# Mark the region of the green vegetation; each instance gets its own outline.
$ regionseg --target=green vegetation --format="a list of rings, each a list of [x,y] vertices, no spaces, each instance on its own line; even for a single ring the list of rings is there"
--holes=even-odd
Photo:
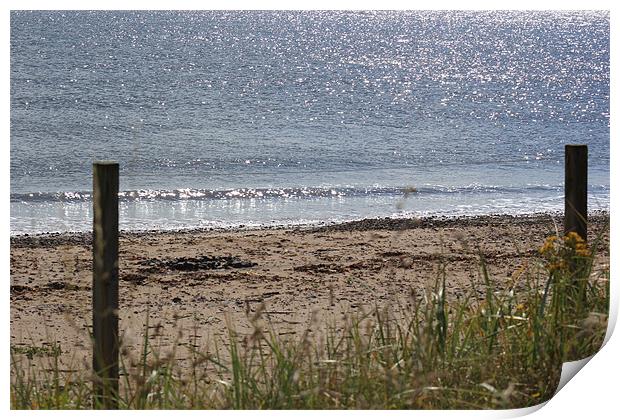
[[[596,240],[588,250],[578,236],[550,237],[540,250],[540,264],[527,266],[515,273],[513,285],[500,288],[489,275],[484,259],[479,259],[480,279],[484,284],[484,296],[478,296],[474,284],[468,297],[460,298],[446,296],[445,268],[441,265],[434,289],[421,293],[412,290],[410,301],[399,309],[377,308],[325,325],[313,319],[305,332],[294,339],[281,337],[267,321],[262,308],[249,315],[254,329],[252,334],[240,335],[230,326],[227,342],[212,346],[213,351],[192,347],[188,368],[175,365],[175,357],[160,356],[146,334],[137,366],[132,367],[126,354],[121,359],[120,408],[143,409],[201,409],[222,408],[245,409],[381,409],[514,408],[534,405],[549,399],[555,391],[563,362],[591,356],[599,349],[605,336],[609,301],[609,271],[594,273],[592,265]],[[24,351],[12,347],[11,406],[16,409],[86,409],[92,407],[92,384],[89,377],[55,370],[60,352],[31,352],[34,356],[48,357],[50,369],[35,368],[31,361],[17,356]]]
[[[15,346],[11,345],[10,350],[12,354],[21,354],[25,355],[28,359],[32,360],[36,356],[59,356],[62,352],[60,345],[56,344],[45,343],[41,346],[27,345],[19,346]]]

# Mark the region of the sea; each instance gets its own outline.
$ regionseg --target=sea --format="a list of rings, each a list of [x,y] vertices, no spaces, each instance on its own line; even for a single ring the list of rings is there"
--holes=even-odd
[[[563,211],[565,144],[588,144],[588,210],[610,210],[610,18],[607,11],[11,11],[10,22],[10,235],[92,231],[92,162],[110,160],[120,163],[119,228],[131,231],[224,228],[326,224],[366,218],[523,214]]]

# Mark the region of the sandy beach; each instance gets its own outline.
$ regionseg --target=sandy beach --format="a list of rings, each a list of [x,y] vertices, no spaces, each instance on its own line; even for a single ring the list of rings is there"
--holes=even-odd
[[[498,289],[517,288],[538,270],[537,251],[546,238],[563,227],[560,215],[539,214],[527,216],[488,216],[448,219],[372,219],[330,226],[226,231],[148,232],[121,233],[120,242],[120,328],[124,344],[131,354],[138,355],[148,314],[150,326],[157,327],[157,345],[169,349],[190,344],[202,347],[225,335],[227,322],[242,333],[251,331],[250,317],[259,308],[281,336],[294,336],[307,328],[312,319],[338,322],[344,315],[357,313],[375,305],[395,309],[405,307],[413,294],[418,296],[434,284],[445,266],[447,299],[460,299],[482,287],[478,256],[483,255]],[[90,234],[44,234],[11,237],[10,333],[12,346],[42,346],[46,343],[59,344],[62,350],[61,358],[68,368],[85,367],[90,363],[91,349],[87,331],[91,323],[91,251]],[[589,238],[602,238],[595,264],[595,274],[609,268],[609,217],[604,213],[589,218]],[[175,358],[184,359],[183,352],[175,352]]]

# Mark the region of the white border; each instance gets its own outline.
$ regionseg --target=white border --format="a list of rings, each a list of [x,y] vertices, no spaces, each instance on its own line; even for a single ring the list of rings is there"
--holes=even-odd
[[[524,0],[516,2],[478,1],[461,2],[440,0],[409,3],[386,0],[381,2],[357,1],[269,1],[249,2],[236,0],[222,3],[177,0],[173,3],[137,1],[57,1],[52,3],[43,1],[13,1],[4,2],[5,8],[2,18],[2,50],[5,64],[1,84],[8,97],[10,76],[9,57],[9,39],[10,21],[9,10],[14,9],[230,9],[436,9],[495,9],[544,10],[553,9],[576,10],[611,9],[612,31],[611,43],[612,79],[611,109],[615,109],[614,82],[616,73],[614,15],[615,4],[610,1],[585,1],[568,0],[560,2],[535,0]],[[531,414],[531,418],[606,418],[618,408],[617,385],[620,373],[618,357],[620,346],[616,337],[608,335],[609,340],[605,346],[580,372],[577,379],[571,381],[540,410]],[[392,417],[453,418],[463,419],[498,418],[513,417],[527,414],[541,407],[527,409],[500,411],[400,411],[396,412],[371,411],[343,412],[323,411],[319,412],[297,411],[293,414],[285,411],[257,412],[242,412],[220,411],[216,413],[192,412],[174,412],[175,416],[195,416],[216,415],[220,418],[251,416],[289,419],[291,415],[301,418],[313,417],[317,415],[332,417],[350,416],[374,418],[385,415]],[[4,164],[0,184],[4,198],[0,208],[5,221],[0,227],[3,240],[0,246],[2,270],[5,290],[8,291],[9,273],[9,160],[10,150],[8,141],[2,141],[0,147]],[[9,304],[9,300],[5,294],[2,328],[7,339],[1,350],[3,379],[0,391],[3,411],[9,409]],[[16,419],[28,416],[82,418],[85,412],[30,412],[12,411],[9,416]],[[610,332],[617,321],[618,294],[613,281],[610,320]],[[9,101],[6,97],[2,103],[4,119],[3,131],[5,140],[10,138],[9,121]],[[617,261],[618,253],[615,246],[616,230],[612,222],[611,261]],[[106,418],[110,413],[90,411],[87,416]],[[611,190],[616,191],[615,170],[611,164]],[[140,412],[121,412],[114,414],[129,417],[146,414]],[[150,411],[147,415],[159,417],[168,416],[167,412]],[[616,138],[617,131],[612,118],[611,137]],[[615,161],[615,146],[611,141],[611,161]],[[616,206],[616,196],[612,192],[611,213]]]

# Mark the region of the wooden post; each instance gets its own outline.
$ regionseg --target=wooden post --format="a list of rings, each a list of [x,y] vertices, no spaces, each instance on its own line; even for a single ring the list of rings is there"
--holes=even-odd
[[[93,236],[93,282],[92,286],[93,324],[93,369],[95,374],[94,385],[94,408],[118,409],[119,338],[118,329],[118,203],[119,177],[119,164],[112,162],[94,162],[93,167],[93,211],[94,215]]]
[[[576,232],[585,241],[587,241],[587,177],[588,155],[587,145],[565,145],[565,210],[564,231],[565,235],[571,232]]]

